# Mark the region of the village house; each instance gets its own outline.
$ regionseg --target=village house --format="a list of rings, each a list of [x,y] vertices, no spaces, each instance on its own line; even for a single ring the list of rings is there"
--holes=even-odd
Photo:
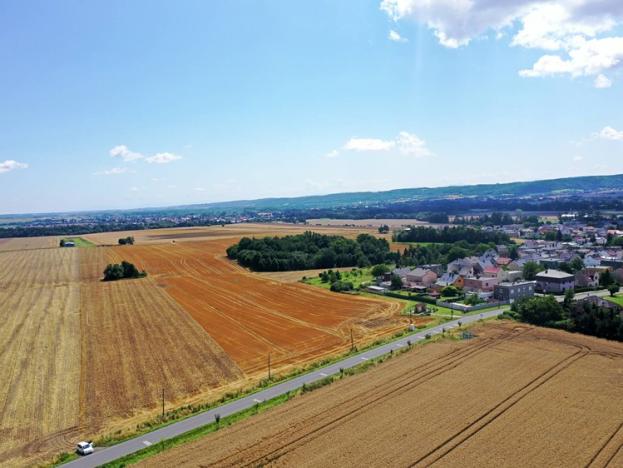
[[[485,277],[483,276],[481,277],[468,277],[464,278],[464,289],[468,291],[475,292],[493,292],[494,288],[499,282],[498,278]]]
[[[494,298],[500,301],[507,301],[511,303],[519,299],[527,297],[532,297],[534,293],[536,282],[532,281],[521,281],[517,282],[504,282],[499,284],[494,287]]]
[[[405,281],[407,285],[411,286],[412,285],[422,286],[426,288],[430,287],[437,279],[438,277],[436,273],[430,270],[421,268],[417,268],[406,274]]]
[[[536,289],[538,292],[549,293],[563,293],[569,289],[575,288],[575,280],[574,275],[558,270],[549,269],[536,274]]]

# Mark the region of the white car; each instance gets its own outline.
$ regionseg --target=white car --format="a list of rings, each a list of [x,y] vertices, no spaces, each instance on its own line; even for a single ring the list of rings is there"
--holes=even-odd
[[[94,448],[92,442],[90,441],[87,442],[83,441],[77,444],[77,446],[76,450],[79,455],[84,455],[82,456],[88,455],[94,452]]]

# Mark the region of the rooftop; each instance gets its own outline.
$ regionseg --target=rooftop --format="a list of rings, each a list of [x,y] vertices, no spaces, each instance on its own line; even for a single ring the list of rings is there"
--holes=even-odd
[[[537,273],[536,277],[545,279],[550,278],[564,279],[568,278],[570,279],[574,278],[574,275],[558,270],[550,269]]]

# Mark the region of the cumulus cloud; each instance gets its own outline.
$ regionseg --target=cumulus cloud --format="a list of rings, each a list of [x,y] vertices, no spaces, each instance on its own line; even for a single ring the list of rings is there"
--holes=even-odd
[[[14,160],[5,160],[4,162],[0,162],[0,173],[4,173],[19,169],[25,169],[29,167],[27,163],[21,163]]]
[[[401,36],[398,32],[394,30],[390,30],[388,37],[391,41],[405,43],[409,40]]]
[[[616,141],[623,141],[623,132],[615,129],[609,126],[605,126],[597,135],[597,137],[602,139]]]
[[[428,149],[424,140],[420,139],[417,135],[402,131],[397,138],[396,143],[401,153],[411,156],[418,157],[431,156],[432,152]]]
[[[170,163],[174,161],[182,159],[182,157],[178,155],[171,153],[166,152],[164,153],[158,153],[152,156],[145,158],[146,161],[151,164],[165,164]]]
[[[539,77],[559,75],[580,76],[597,76],[618,66],[623,58],[623,38],[612,34],[623,22],[623,2],[619,0],[492,0],[382,0],[380,8],[395,21],[410,18],[425,25],[433,31],[441,45],[452,48],[466,46],[474,39],[493,31],[497,38],[504,37],[504,32],[513,31],[510,46],[538,49],[550,52],[538,59],[531,67],[519,71],[521,77]],[[594,85],[599,88],[609,87],[602,85],[611,81],[607,79],[597,79]]]
[[[612,82],[609,78],[602,74],[600,74],[595,78],[594,83],[594,87],[600,89],[608,88],[612,86]]]
[[[109,152],[110,156],[115,158],[119,158],[126,162],[138,160],[145,157],[140,153],[131,151],[126,145],[119,145],[112,148]]]
[[[375,138],[362,138],[354,137],[348,140],[342,148],[345,151],[368,152],[385,152],[397,149],[400,153],[411,156],[418,157],[429,156],[433,154],[428,148],[424,140],[415,135],[402,130],[395,139],[390,140],[386,140]],[[327,155],[332,154],[336,157],[339,153],[336,149]]]

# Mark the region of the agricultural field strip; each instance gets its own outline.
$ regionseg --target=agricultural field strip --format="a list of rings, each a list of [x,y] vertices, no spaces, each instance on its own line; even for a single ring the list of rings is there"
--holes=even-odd
[[[205,273],[202,269],[208,272],[217,274],[226,272],[229,269],[241,274],[248,275],[257,281],[270,281],[248,272],[240,267],[226,263],[227,260],[216,257],[216,260],[222,264],[221,268],[214,267],[201,258],[196,258],[195,260],[198,266],[193,265],[189,262],[184,262],[184,270],[190,273],[194,281],[199,282],[211,287],[215,286],[215,279],[206,279]],[[321,332],[339,337],[342,336],[329,327],[324,327],[308,321],[302,320],[287,314],[280,312],[274,308],[259,304],[253,297],[253,291],[249,291],[249,298],[242,296],[237,298],[237,305],[244,307],[258,307],[264,312],[270,315],[276,316],[283,320],[289,321],[305,327],[311,327]],[[219,291],[230,281],[222,281],[214,290]],[[230,317],[222,317],[225,319],[230,319]]]
[[[409,456],[432,444],[443,446],[446,436],[451,440],[458,427],[469,427],[509,398],[507,393],[520,394],[521,409],[511,400],[513,416],[508,416],[504,407],[504,422],[489,430],[478,442],[485,445],[472,444],[467,452],[456,453],[450,463],[440,458],[436,464],[446,466],[473,465],[495,466],[515,460],[541,467],[551,462],[550,444],[542,437],[549,421],[542,410],[532,414],[543,426],[529,433],[541,444],[529,454],[535,458],[526,458],[526,442],[521,436],[529,427],[524,415],[536,402],[551,408],[551,400],[566,396],[559,392],[571,384],[574,389],[570,400],[558,406],[565,418],[554,433],[564,438],[560,445],[566,464],[573,460],[588,462],[594,450],[601,452],[602,442],[620,429],[620,412],[613,401],[620,383],[596,380],[595,386],[606,384],[607,391],[594,415],[591,395],[595,395],[595,389],[585,390],[578,374],[588,381],[594,381],[598,374],[583,375],[594,366],[586,361],[586,355],[622,358],[623,353],[605,353],[569,343],[561,333],[541,347],[543,331],[530,327],[531,333],[520,333],[463,361],[459,366],[426,379],[409,389],[407,377],[403,393],[393,384],[391,376],[402,376],[412,371],[404,359],[417,360],[417,356],[406,355],[371,372],[369,385],[357,376],[361,389],[346,380],[307,396],[307,403],[298,399],[261,416],[261,420],[245,422],[205,438],[145,460],[142,465],[162,466],[176,458],[180,467],[199,463],[212,466],[228,466],[287,465],[316,466],[330,461],[338,465],[359,466],[374,459],[372,465],[392,463],[401,466],[410,465]],[[576,431],[564,432],[575,419],[567,410],[581,403],[576,409],[593,418],[609,419],[600,426],[589,424],[569,452],[569,435]],[[440,386],[446,391],[461,383],[468,384],[464,391],[475,398],[447,399],[442,405],[434,396],[418,400]],[[508,440],[497,440],[499,434],[505,434],[511,429],[516,430],[511,439],[518,443],[508,452]],[[608,461],[616,459],[620,445],[609,443],[614,450],[604,455]],[[394,388],[398,391],[389,393],[385,401],[377,401],[378,395]],[[530,402],[521,394],[528,380]],[[424,385],[416,394],[411,389]],[[611,369],[610,376],[617,376],[616,370]],[[210,452],[227,454],[224,458]],[[510,365],[505,374],[499,372]],[[418,458],[427,457],[424,451]],[[360,414],[352,410],[362,408]],[[590,422],[584,418],[579,424]],[[582,458],[575,458],[580,451]],[[366,422],[372,426],[367,430]]]
[[[73,325],[79,318],[78,266],[76,253],[68,250],[32,250],[0,255],[0,341],[3,345],[0,355],[0,367],[4,371],[0,386],[0,431],[6,435],[0,439],[0,461],[28,457],[31,452],[24,450],[30,440],[37,439],[39,446],[45,449],[57,445],[57,440],[63,441],[77,429],[78,397],[79,386],[80,328]]]
[[[329,429],[333,426],[338,425],[364,411],[368,411],[371,407],[384,402],[388,399],[411,390],[427,382],[444,373],[451,371],[465,362],[502,343],[519,335],[510,333],[498,340],[486,339],[481,342],[461,348],[456,349],[440,359],[417,366],[400,375],[385,381],[382,390],[371,398],[367,390],[354,394],[348,402],[341,402],[329,407],[314,415],[314,419],[321,419],[316,425],[311,428],[308,420],[296,426],[302,434],[293,436],[293,428],[289,427],[282,432],[273,434],[274,439],[278,440],[282,438],[288,439],[286,443],[268,453],[264,453],[259,457],[250,460],[239,458],[245,454],[238,452],[232,458],[216,460],[215,464],[224,466],[228,465],[245,466],[258,466],[274,462],[290,451],[293,447],[306,442]],[[259,444],[247,446],[245,451],[252,452]]]
[[[197,242],[173,245],[169,244],[145,246],[136,246],[126,251],[124,247],[114,248],[115,252],[149,270],[151,276],[164,285],[166,291],[189,312],[210,333],[219,341],[226,351],[240,354],[241,350],[235,343],[242,341],[265,350],[251,359],[252,346],[241,357],[245,362],[238,361],[247,372],[255,372],[264,366],[264,361],[269,350],[276,353],[274,364],[287,363],[302,357],[300,348],[292,347],[292,337],[298,336],[306,341],[306,359],[320,357],[318,353],[327,354],[347,345],[348,337],[348,324],[356,322],[358,318],[369,315],[364,308],[383,310],[387,316],[396,307],[383,301],[338,296],[301,285],[283,285],[248,272],[224,258],[222,253],[231,240]],[[253,311],[253,321],[248,313],[231,313],[234,309],[238,311]],[[328,317],[322,307],[330,307],[332,312]],[[395,325],[393,330],[405,325]],[[192,298],[187,291],[194,291]],[[281,287],[276,295],[276,287]]]
[[[415,342],[425,339],[426,334],[440,334],[442,330],[457,327],[459,322],[466,324],[477,322],[479,317],[469,316],[410,335],[346,358],[328,366],[314,370],[274,386],[232,402],[212,409],[184,420],[113,446],[97,450],[93,455],[70,462],[63,466],[74,467],[95,467],[115,460],[129,454],[137,452],[145,447],[143,441],[148,440],[151,444],[172,438],[202,426],[212,423],[216,414],[224,417],[252,407],[256,404],[255,400],[266,401],[276,397],[300,388],[305,384],[309,385],[325,378],[321,373],[327,376],[339,374],[341,369],[349,369],[362,363],[364,358],[373,359],[389,353],[408,345],[408,341]],[[502,310],[485,312],[484,318],[490,318],[499,315]]]
[[[465,427],[423,456],[413,462],[410,466],[429,466],[441,459],[461,444],[476,434],[476,433],[499,417],[506,411],[527,396],[533,391],[546,383],[575,362],[589,354],[590,350],[586,349],[580,349],[556,363],[541,374],[514,392],[505,399],[483,414],[476,420]]]

